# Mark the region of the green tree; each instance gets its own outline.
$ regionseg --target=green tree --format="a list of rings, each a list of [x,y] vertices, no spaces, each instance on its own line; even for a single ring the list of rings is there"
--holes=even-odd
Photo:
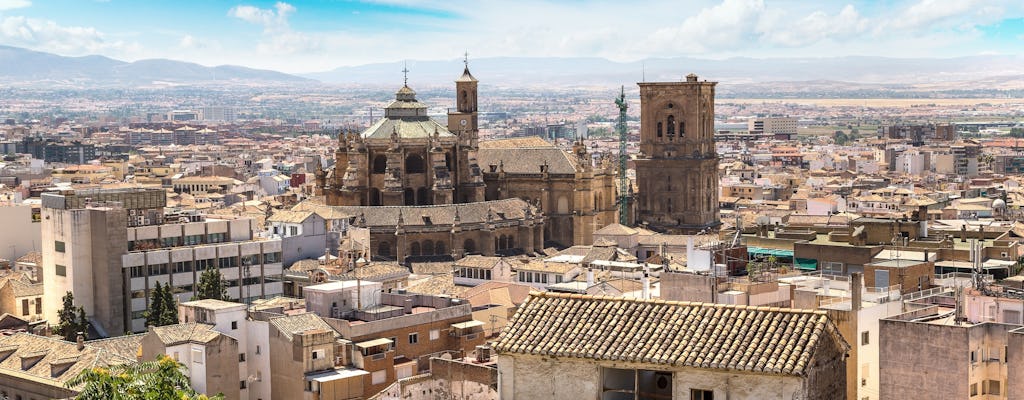
[[[183,400],[223,400],[223,395],[219,394],[212,397],[196,393],[191,387],[188,379],[184,372],[184,366],[165,355],[161,354],[154,361],[112,366],[108,368],[96,367],[85,369],[65,384],[70,388],[80,388],[76,400]]]
[[[229,300],[227,288],[219,269],[212,267],[208,267],[201,275],[196,288],[196,299],[206,299]]]
[[[86,338],[88,334],[89,323],[86,318],[84,308],[80,306],[76,307],[74,304],[74,296],[69,290],[62,299],[63,304],[62,307],[58,312],[58,322],[57,331],[66,341],[76,341],[78,333],[82,333]]]
[[[163,297],[164,290],[161,284],[158,281],[151,292],[151,296],[148,309],[145,312],[146,322],[146,326],[163,326],[161,324],[164,312],[164,306]]]
[[[850,139],[850,137],[844,132],[840,130],[836,130],[833,136],[833,137],[835,144],[840,145],[845,145]]]
[[[161,321],[161,325],[169,325],[178,323],[178,313],[177,304],[174,297],[174,288],[169,284],[164,287],[164,292],[161,300],[164,309]]]

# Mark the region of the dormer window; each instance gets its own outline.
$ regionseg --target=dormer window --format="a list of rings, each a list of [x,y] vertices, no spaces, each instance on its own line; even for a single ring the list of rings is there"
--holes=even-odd
[[[548,166],[546,165],[541,165],[540,168],[540,172],[542,173],[546,173],[548,170]]]

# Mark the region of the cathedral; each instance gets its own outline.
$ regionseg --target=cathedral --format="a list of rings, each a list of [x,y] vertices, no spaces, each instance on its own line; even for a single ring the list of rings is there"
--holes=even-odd
[[[333,169],[316,171],[317,190],[323,195],[322,205],[360,218],[371,231],[371,245],[378,255],[388,254],[402,260],[405,256],[479,253],[487,255],[540,252],[545,245],[567,246],[590,243],[593,231],[616,221],[614,162],[608,159],[596,159],[589,154],[582,140],[575,142],[571,151],[563,150],[539,138],[519,138],[479,142],[478,81],[470,72],[467,64],[462,74],[455,82],[455,108],[448,112],[446,126],[427,116],[427,106],[416,99],[416,93],[405,83],[386,108],[383,117],[361,133],[341,133]],[[459,239],[443,233],[439,221],[458,225]],[[499,234],[486,234],[487,229],[504,231]],[[404,238],[394,238],[400,229]],[[396,220],[403,226],[396,230]]]

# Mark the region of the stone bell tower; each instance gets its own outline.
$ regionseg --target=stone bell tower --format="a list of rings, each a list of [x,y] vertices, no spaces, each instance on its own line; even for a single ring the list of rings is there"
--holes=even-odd
[[[451,183],[455,189],[454,202],[460,203],[484,201],[485,186],[482,173],[476,161],[476,154],[479,142],[478,113],[478,80],[472,76],[468,68],[468,55],[464,62],[464,73],[455,81],[456,87],[456,108],[448,111],[448,130],[459,137],[458,142],[458,153],[452,170],[457,172],[454,175],[455,181]]]
[[[691,234],[706,230],[714,230],[720,225],[718,195],[718,160],[714,143],[714,90],[717,82],[698,81],[697,76],[690,73],[683,82],[639,82],[641,102],[641,126],[640,155],[636,161],[636,178],[639,189],[637,223],[646,223],[652,230],[681,234]]]

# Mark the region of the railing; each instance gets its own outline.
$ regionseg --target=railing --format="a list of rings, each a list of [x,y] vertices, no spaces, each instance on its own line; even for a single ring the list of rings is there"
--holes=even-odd
[[[901,299],[905,302],[914,301],[923,298],[941,294],[946,292],[948,288],[940,287],[936,287],[929,289],[915,292],[904,295]]]

